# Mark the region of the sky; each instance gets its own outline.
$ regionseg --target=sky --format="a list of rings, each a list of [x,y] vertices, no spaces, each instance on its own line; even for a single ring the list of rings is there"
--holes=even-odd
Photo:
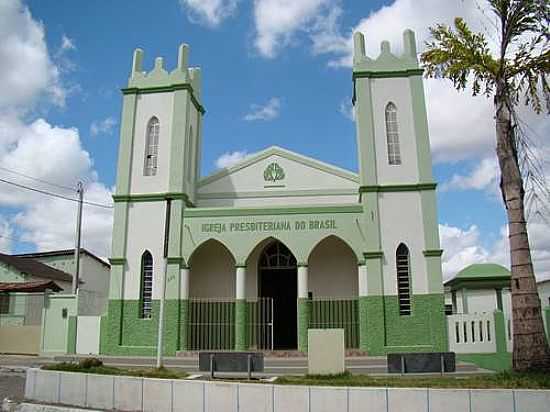
[[[69,0],[0,0],[0,179],[74,199],[76,181],[84,181],[86,204],[83,221],[83,246],[102,257],[109,257],[112,225],[111,195],[115,185],[122,89],[127,84],[133,51],[138,46],[145,51],[144,69],[150,70],[156,56],[164,57],[167,69],[175,67],[178,45],[184,42],[190,45],[190,65],[202,67],[202,102],[206,109],[203,132],[202,175],[206,175],[274,144],[356,172],[357,168],[356,139],[351,102],[351,35],[358,30],[366,34],[367,54],[376,58],[381,40],[389,40],[397,54],[401,51],[402,30],[409,28],[416,32],[419,53],[424,49],[431,24],[450,23],[457,15],[465,18],[474,29],[489,32],[493,23],[481,0],[163,0],[155,1],[77,2]],[[434,172],[438,184],[437,197],[445,279],[468,264],[489,261],[509,265],[505,214],[498,187],[498,169],[494,152],[495,136],[491,101],[483,96],[472,97],[469,90],[459,94],[448,81],[425,79],[425,84]],[[0,181],[0,253],[18,253],[74,247],[75,202],[34,192]],[[528,228],[538,278],[550,277],[550,232],[548,224],[534,215]],[[524,108],[522,113],[540,153],[550,153],[549,143],[542,140],[550,134],[549,116],[538,116]]]

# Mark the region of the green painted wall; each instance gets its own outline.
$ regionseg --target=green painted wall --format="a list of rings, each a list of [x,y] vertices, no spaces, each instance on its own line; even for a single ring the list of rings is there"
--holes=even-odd
[[[151,319],[143,319],[139,317],[140,311],[140,300],[109,300],[108,314],[102,318],[100,344],[100,352],[103,354],[137,356],[153,356],[156,352],[156,346],[158,326],[159,300],[153,300],[153,315]],[[181,303],[177,300],[166,300],[165,307],[165,317],[164,354],[174,356],[180,345],[180,331]]]
[[[447,350],[448,343],[447,338],[446,321],[444,313],[444,295],[440,294],[412,295],[412,315],[400,316],[397,296],[372,296],[362,297],[361,310],[367,318],[366,329],[362,334],[366,334],[366,347],[360,348],[367,350],[370,355],[382,355],[386,353],[408,351],[408,352],[443,351]]]
[[[42,338],[41,352],[48,353],[66,353],[69,348],[76,348],[76,328],[77,300],[75,295],[53,295],[47,297],[43,313],[42,326]],[[63,317],[63,309],[66,309],[66,317]],[[71,324],[71,316],[74,319]],[[74,338],[74,345],[72,341]]]

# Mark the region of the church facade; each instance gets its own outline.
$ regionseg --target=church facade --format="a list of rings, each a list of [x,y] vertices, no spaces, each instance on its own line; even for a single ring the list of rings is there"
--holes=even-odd
[[[199,177],[204,109],[201,102],[200,69],[187,67],[188,46],[180,45],[177,67],[169,73],[164,69],[162,59],[157,57],[153,71],[142,72],[143,51],[135,50],[128,87],[124,89],[117,177],[108,311],[101,320],[101,353],[116,355],[152,355],[155,349],[164,274],[166,270],[164,354],[207,349],[279,349],[307,351],[307,328],[344,328],[347,347],[378,355],[394,351],[445,351],[447,342],[435,189],[433,179],[422,74],[417,61],[414,32],[407,30],[403,36],[403,54],[393,55],[388,42],[383,42],[377,59],[366,57],[363,34],[354,36],[353,100],[356,117],[359,172],[356,173],[274,146],[207,177]]]

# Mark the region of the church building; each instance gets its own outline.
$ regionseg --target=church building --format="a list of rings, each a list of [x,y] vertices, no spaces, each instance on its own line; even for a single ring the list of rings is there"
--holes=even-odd
[[[160,298],[165,292],[164,329],[164,353],[168,355],[206,349],[235,350],[307,350],[307,328],[344,328],[346,347],[373,355],[409,351],[446,351],[447,339],[435,186],[433,178],[422,71],[418,64],[414,32],[404,31],[402,53],[394,55],[387,41],[382,42],[379,57],[366,57],[364,35],[355,33],[352,77],[359,171],[355,173],[273,145],[233,166],[204,177],[200,176],[203,114],[200,69],[188,67],[188,45],[180,45],[176,69],[167,71],[158,57],[151,72],[142,71],[143,50],[135,50],[128,86],[124,88],[117,176],[108,310],[101,322],[101,353],[112,355],[151,355],[155,353]],[[162,284],[166,269],[166,292]]]

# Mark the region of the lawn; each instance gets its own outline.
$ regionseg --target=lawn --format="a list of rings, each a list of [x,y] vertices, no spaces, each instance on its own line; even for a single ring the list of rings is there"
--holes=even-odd
[[[72,363],[66,362],[55,364],[46,365],[42,366],[42,369],[48,370],[97,374],[106,375],[116,375],[151,378],[176,379],[181,379],[187,377],[187,373],[164,368],[129,369],[108,366],[104,366],[101,361],[93,358],[81,360],[79,363]]]
[[[495,374],[464,376],[457,377],[447,376],[428,377],[417,376],[375,377],[367,375],[354,375],[347,372],[339,375],[322,375],[288,376],[280,377],[276,382],[277,384],[294,385],[343,386],[383,387],[460,388],[470,388],[474,389],[491,388],[520,389],[550,389],[550,374],[545,374],[501,372]]]

